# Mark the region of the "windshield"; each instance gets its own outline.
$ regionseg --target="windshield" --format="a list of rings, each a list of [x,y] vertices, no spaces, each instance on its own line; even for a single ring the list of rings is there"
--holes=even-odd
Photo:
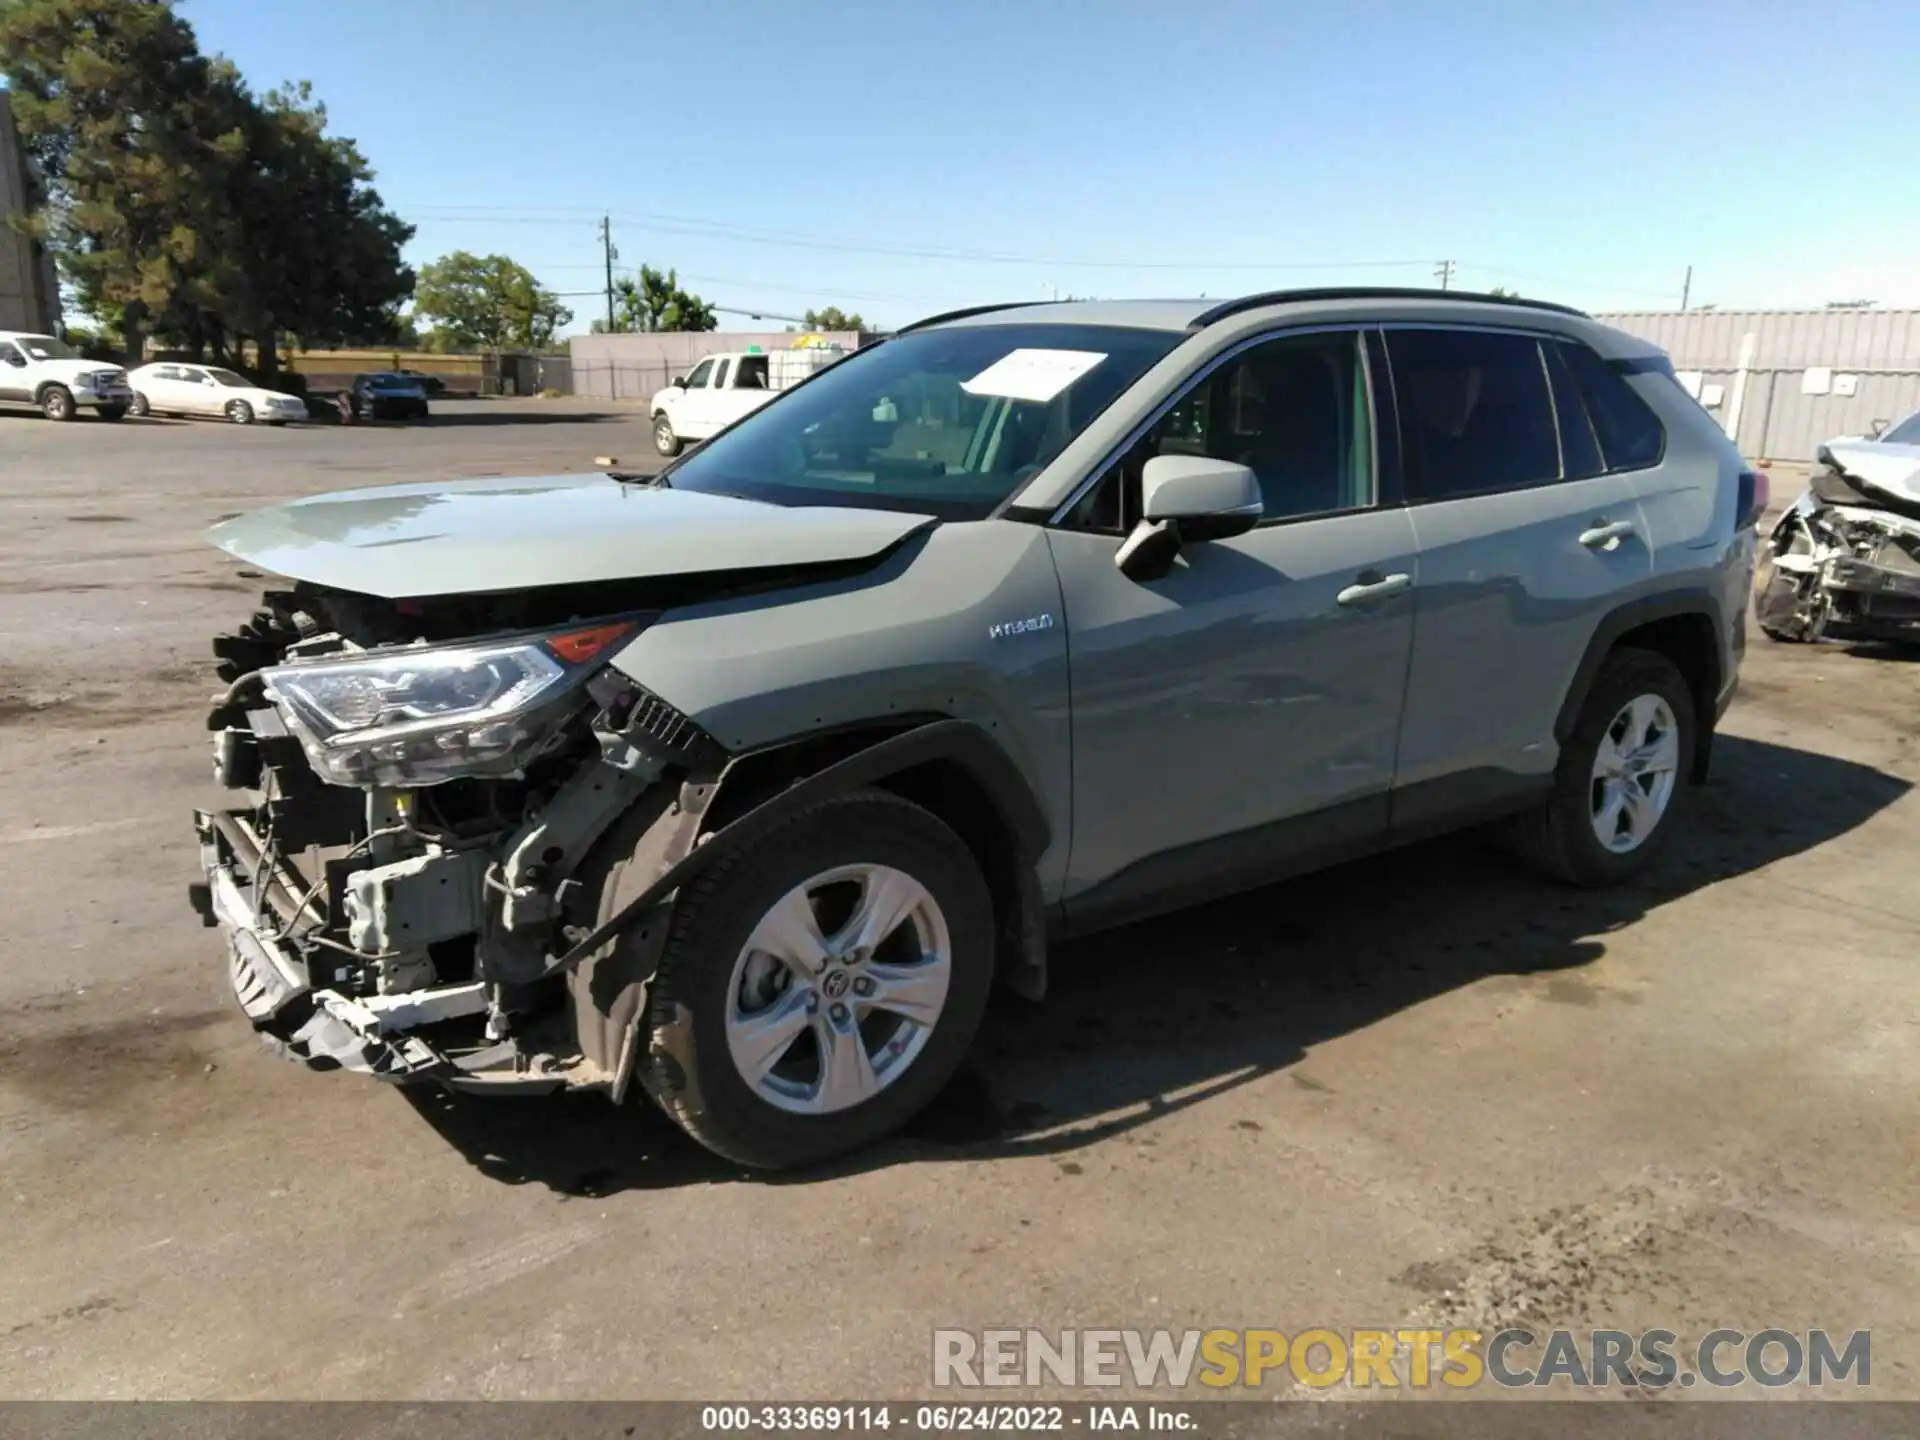
[[[371,388],[397,390],[411,390],[417,388],[417,382],[411,378],[404,375],[386,373],[370,375],[367,382]]]
[[[18,344],[31,357],[38,360],[55,359],[75,359],[80,357],[77,351],[60,340],[46,336],[20,336],[16,338]]]
[[[1883,443],[1904,444],[1920,444],[1920,411],[1885,432],[1879,438]]]
[[[207,367],[205,372],[223,386],[241,388],[250,388],[251,382],[235,372],[223,368]]]
[[[1184,338],[1177,332],[1071,325],[990,324],[913,332],[849,357],[707,444],[672,470],[666,483],[677,489],[729,494],[787,505],[840,505],[912,511],[950,519],[983,518],[1059,452],[1136,379]]]

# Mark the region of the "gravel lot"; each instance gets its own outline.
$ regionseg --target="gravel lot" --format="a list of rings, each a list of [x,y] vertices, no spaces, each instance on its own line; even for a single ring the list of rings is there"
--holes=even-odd
[[[186,907],[195,861],[187,809],[213,795],[202,723],[208,635],[245,614],[257,585],[197,538],[215,519],[277,498],[387,480],[591,469],[595,455],[651,459],[643,418],[580,401],[447,403],[426,427],[246,429],[183,422],[54,424],[0,413],[0,1004],[0,1397],[902,1397],[929,1394],[933,1326],[1395,1327],[1415,1322],[1642,1327],[1873,1330],[1873,1394],[1920,1398],[1920,884],[1920,665],[1842,649],[1756,646],[1692,828],[1641,888],[1595,896],[1551,887],[1470,843],[1437,843],[1142,926],[1060,954],[1048,1004],[998,1007],[972,1067],[908,1138],[823,1175],[749,1179],[698,1150],[655,1114],[599,1101],[455,1100],[299,1071],[262,1051],[224,993],[218,944]]]

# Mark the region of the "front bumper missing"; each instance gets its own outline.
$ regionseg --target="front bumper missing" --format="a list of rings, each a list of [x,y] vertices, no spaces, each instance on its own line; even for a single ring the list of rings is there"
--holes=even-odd
[[[311,985],[306,963],[280,937],[298,920],[293,881],[262,848],[248,821],[239,812],[194,812],[205,881],[191,895],[205,923],[220,926],[228,942],[228,979],[238,1004],[264,1042],[285,1057],[317,1070],[347,1069],[397,1083],[434,1083],[455,1089],[549,1091],[580,1083],[568,1073],[537,1069],[512,1041],[451,1052],[407,1030],[479,1014],[487,1008],[486,986],[478,982],[437,987],[401,995],[355,998]]]

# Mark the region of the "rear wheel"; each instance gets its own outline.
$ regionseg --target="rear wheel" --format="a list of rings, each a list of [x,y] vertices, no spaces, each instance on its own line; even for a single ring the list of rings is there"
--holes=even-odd
[[[774,1168],[804,1165],[871,1143],[900,1127],[934,1097],[960,1064],[983,1016],[992,973],[993,923],[988,887],[965,844],[934,815],[882,790],[835,795],[807,808],[743,851],[722,861],[678,896],[651,993],[649,1049],[639,1064],[642,1084],[675,1121],[703,1145],[745,1165]]]
[[[136,417],[146,418],[151,412],[149,401],[143,394],[136,392],[130,406],[130,412]]]
[[[227,405],[225,409],[226,418],[232,423],[238,425],[250,425],[254,423],[255,415],[252,407],[247,401],[235,400]]]
[[[1546,873],[1582,886],[1621,884],[1644,867],[1667,841],[1688,793],[1687,767],[1695,750],[1696,718],[1691,693],[1681,672],[1662,654],[1625,647],[1608,655],[1593,683],[1579,717],[1562,750],[1551,794],[1539,807],[1515,820],[1513,838],[1520,856]]]
[[[654,418],[654,443],[659,454],[668,457],[676,456],[682,448],[683,443],[677,435],[670,419],[665,413],[659,413]]]
[[[58,422],[72,421],[76,412],[75,401],[70,391],[63,385],[48,385],[40,394],[40,405],[43,413],[47,419]]]

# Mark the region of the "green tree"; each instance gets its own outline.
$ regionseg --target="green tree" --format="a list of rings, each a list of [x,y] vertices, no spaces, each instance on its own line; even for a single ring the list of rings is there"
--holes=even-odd
[[[662,273],[642,264],[635,278],[623,278],[614,282],[614,333],[710,331],[717,328],[717,317],[711,305],[680,287],[675,269]],[[605,333],[609,327],[601,320],[592,324],[593,333]]]
[[[529,271],[504,255],[477,256],[458,250],[422,268],[413,293],[415,317],[433,326],[430,342],[437,348],[536,349],[550,344],[557,330],[572,319],[572,314],[553,293],[540,286]]]
[[[370,189],[371,171],[350,141],[325,134],[325,115],[304,85],[256,98],[230,61],[200,54],[193,30],[161,0],[0,0],[0,68],[10,80],[7,99],[26,146],[45,177],[46,194],[26,227],[49,245],[85,311],[120,328],[133,360],[148,330],[173,343],[226,355],[229,341],[251,336],[270,371],[282,330],[319,340],[383,338],[412,283],[399,250],[412,233]]]
[[[0,67],[9,77],[8,101],[25,146],[46,180],[45,202],[28,223],[76,287],[83,308],[122,322],[130,349],[136,349],[147,317],[179,305],[205,305],[216,297],[209,231],[217,227],[220,188],[210,183],[244,141],[223,128],[211,66],[198,50],[191,28],[154,0],[8,0],[0,9]]]
[[[803,323],[810,328],[830,332],[863,331],[867,328],[859,313],[846,313],[833,305],[817,311],[810,309],[803,313]]]

